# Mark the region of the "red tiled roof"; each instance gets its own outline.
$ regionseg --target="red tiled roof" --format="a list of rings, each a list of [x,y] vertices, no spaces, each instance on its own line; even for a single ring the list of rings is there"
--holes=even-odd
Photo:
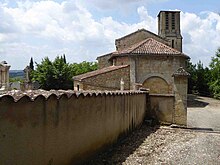
[[[152,38],[148,38],[148,39],[142,41],[136,44],[135,44],[128,48],[125,48],[124,50],[113,52],[113,55],[130,54],[145,54],[162,55],[178,55],[188,57],[188,56],[175,49],[168,46]]]
[[[111,66],[100,69],[90,72],[76,76],[73,77],[74,80],[76,80],[80,81],[86,78],[92,77],[97,75],[112,71],[128,67],[130,65],[121,65],[119,66]]]

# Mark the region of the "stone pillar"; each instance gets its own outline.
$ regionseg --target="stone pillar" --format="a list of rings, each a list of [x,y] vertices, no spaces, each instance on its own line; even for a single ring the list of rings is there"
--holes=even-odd
[[[1,85],[0,83],[1,86],[0,91],[4,91],[8,90],[9,86],[9,73],[10,65],[8,65],[6,61],[2,61],[0,64],[0,74],[1,72],[0,77],[0,81]]]
[[[175,124],[182,125],[187,125],[187,97],[188,81],[188,77],[190,74],[185,71],[181,66],[173,75],[174,79],[174,86],[175,104],[175,108],[173,121]]]

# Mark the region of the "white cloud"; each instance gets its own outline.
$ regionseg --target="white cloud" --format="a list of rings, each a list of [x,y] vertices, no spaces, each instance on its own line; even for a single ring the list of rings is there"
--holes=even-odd
[[[132,5],[137,4],[140,6],[141,5],[145,5],[151,3],[157,3],[169,1],[170,0],[156,0],[158,1],[152,0],[85,0],[86,3],[90,5],[92,4],[93,5],[103,10],[109,10],[115,8],[120,8],[122,9]]]
[[[218,14],[211,12],[204,12],[199,15],[198,15],[191,13],[181,13],[182,27],[182,34],[184,38],[183,40],[184,52],[189,55],[192,59],[193,62],[196,63],[200,60],[207,66],[208,66],[211,59],[211,57],[215,55],[215,52],[220,45],[220,35],[219,31],[220,21],[220,17]]]
[[[13,28],[8,32],[1,29],[0,36],[0,42],[2,43],[3,47],[0,52],[1,58],[7,58],[2,60],[6,60],[11,64],[13,69],[17,68],[21,69],[25,67],[29,62],[30,57],[33,56],[36,61],[40,62],[40,59],[46,56],[53,58],[57,55],[65,53],[69,62],[77,62],[85,60],[95,60],[98,55],[114,50],[114,40],[117,38],[144,27],[148,27],[151,31],[153,26],[150,26],[154,18],[147,15],[146,9],[142,7],[138,9],[138,13],[141,19],[147,19],[134,24],[128,24],[116,21],[111,17],[104,17],[98,21],[95,20],[92,15],[85,7],[74,1],[65,1],[60,4],[52,1],[45,1],[35,2],[25,1],[24,3],[20,2],[16,8],[11,8],[2,4],[0,10],[3,16],[3,28],[7,29],[13,24]],[[146,20],[151,20],[149,25]],[[12,61],[16,58],[16,62]]]
[[[98,20],[78,1],[63,1],[61,4],[50,0],[37,2],[27,1],[19,2],[17,7],[12,8],[5,4],[0,4],[0,61],[5,60],[12,65],[12,69],[22,69],[29,63],[30,57],[34,57],[35,61],[40,62],[43,57],[47,56],[53,59],[58,55],[65,53],[68,61],[71,62],[79,62],[85,60],[94,61],[98,55],[114,50],[114,40],[141,28],[145,28],[156,33],[157,29],[157,18],[150,16],[146,8],[142,6],[137,8],[137,14],[139,18],[136,22],[131,24],[115,20],[113,17],[103,17]],[[196,62],[200,59],[207,65],[215,51],[220,44],[220,16],[212,12],[206,12],[199,15],[192,13],[181,13],[182,32],[184,39],[184,49],[185,53],[192,57],[193,62]],[[122,3],[125,1],[123,0],[118,3]],[[111,2],[116,4],[116,1]]]

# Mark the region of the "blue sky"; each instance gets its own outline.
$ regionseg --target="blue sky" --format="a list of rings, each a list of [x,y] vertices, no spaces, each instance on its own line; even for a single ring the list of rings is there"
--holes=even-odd
[[[39,63],[42,59],[47,56],[52,60],[58,55],[66,54],[67,62],[95,61],[96,57],[115,50],[114,44],[114,40],[139,29],[144,28],[157,34],[157,15],[160,10],[181,10],[181,29],[183,37],[183,52],[190,56],[194,64],[200,60],[207,66],[208,66],[212,56],[214,56],[216,50],[220,45],[220,17],[218,13],[220,13],[220,1],[214,0],[145,0],[113,0],[109,1],[99,0],[84,0],[48,1],[26,0],[17,1],[9,0],[0,0],[0,61],[6,60],[11,66],[11,69],[22,69],[29,64],[30,58],[33,57],[35,61]]]

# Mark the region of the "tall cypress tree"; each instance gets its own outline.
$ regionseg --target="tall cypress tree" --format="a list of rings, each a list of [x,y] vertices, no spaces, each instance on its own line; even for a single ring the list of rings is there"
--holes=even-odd
[[[66,64],[66,58],[64,53],[63,55],[63,59],[65,64]]]
[[[31,57],[29,66],[31,70],[34,70],[33,58]]]

